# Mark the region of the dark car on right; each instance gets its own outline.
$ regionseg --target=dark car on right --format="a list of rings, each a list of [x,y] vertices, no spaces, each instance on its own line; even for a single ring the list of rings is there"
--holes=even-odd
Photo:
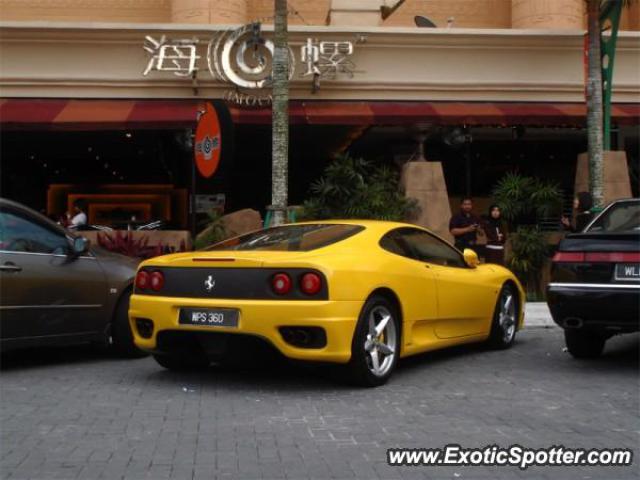
[[[564,330],[567,349],[575,358],[594,358],[602,353],[606,340],[616,334],[640,331],[640,198],[615,201],[607,206],[582,232],[569,235],[561,241],[552,262],[551,281],[547,289],[547,301],[554,321]]]

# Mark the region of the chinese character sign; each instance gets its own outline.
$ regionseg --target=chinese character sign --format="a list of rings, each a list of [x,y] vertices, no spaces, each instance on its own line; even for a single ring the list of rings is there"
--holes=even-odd
[[[214,79],[235,85],[236,96],[248,95],[253,98],[255,93],[244,94],[242,90],[256,91],[271,88],[271,65],[273,57],[273,42],[263,38],[259,23],[253,23],[239,28],[218,33],[208,42],[206,56],[208,70]],[[299,77],[313,77],[313,92],[317,90],[321,79],[335,80],[340,74],[353,79],[356,64],[350,59],[354,52],[354,44],[350,41],[320,41],[309,37],[300,48],[300,62],[304,67]],[[143,73],[146,77],[151,71],[170,72],[179,77],[195,77],[199,70],[198,39],[180,39],[168,40],[164,34],[159,40],[147,35],[143,48],[149,55],[148,63]],[[296,63],[295,51],[290,48],[290,79],[294,78]],[[269,100],[271,96],[257,94],[260,99]],[[263,104],[256,100],[255,104]]]
[[[152,70],[173,72],[176,76],[191,76],[197,69],[197,62],[199,58],[196,48],[198,41],[197,39],[191,40],[184,39],[167,41],[166,36],[163,35],[160,40],[156,40],[150,36],[145,37],[145,43],[143,48],[151,55],[147,66],[143,74],[145,77]]]
[[[301,47],[301,60],[306,66],[306,71],[302,74],[303,76],[316,75],[320,75],[321,73],[318,67],[318,64],[320,52],[320,48],[313,40],[309,38],[306,44]]]

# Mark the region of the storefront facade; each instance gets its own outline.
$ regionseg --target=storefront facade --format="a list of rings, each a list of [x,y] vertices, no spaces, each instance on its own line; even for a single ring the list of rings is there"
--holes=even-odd
[[[290,26],[291,57],[296,66],[291,79],[292,158],[291,163],[291,204],[303,201],[309,186],[332,155],[343,150],[400,165],[424,150],[424,158],[443,165],[439,189],[453,206],[464,193],[488,199],[493,180],[513,168],[557,179],[572,196],[578,155],[586,149],[583,64],[584,41],[582,1],[407,1],[385,19],[380,2],[335,1],[297,2]],[[270,38],[270,1],[159,1],[116,2],[107,10],[103,1],[83,10],[73,9],[74,2],[46,2],[52,8],[35,11],[35,2],[1,1],[0,108],[3,142],[3,171],[18,179],[31,172],[41,193],[33,206],[54,215],[78,195],[95,195],[94,219],[124,198],[145,218],[167,217],[180,228],[186,228],[191,153],[187,131],[195,127],[197,113],[207,99],[226,99],[233,127],[233,155],[211,181],[198,180],[198,194],[225,194],[227,211],[248,207],[263,209],[269,203],[270,157],[268,100],[251,88],[241,88],[216,68],[217,38],[230,38],[241,24],[263,16],[262,38]],[[614,149],[626,150],[630,162],[637,162],[640,103],[640,35],[637,17],[632,10],[622,19],[615,62],[613,99]],[[324,44],[329,54],[335,48],[334,67],[316,76],[308,58]],[[20,187],[4,180],[2,194],[24,201],[33,195],[28,185]],[[161,45],[180,45],[182,59],[173,64],[168,56],[161,65],[157,55]],[[459,128],[471,145],[447,150],[444,140]],[[420,13],[444,28],[416,28],[412,18]],[[461,166],[471,170],[471,179],[459,174]],[[450,205],[441,205],[443,216],[449,215]]]

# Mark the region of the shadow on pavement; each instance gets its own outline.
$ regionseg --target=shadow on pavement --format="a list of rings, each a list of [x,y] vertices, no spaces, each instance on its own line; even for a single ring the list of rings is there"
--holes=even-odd
[[[601,357],[593,359],[575,359],[566,351],[563,332],[559,329],[541,329],[521,332],[512,348],[505,350],[494,350],[482,343],[458,346],[417,355],[401,360],[395,375],[414,372],[424,368],[446,365],[449,361],[453,364],[459,361],[470,362],[481,362],[489,355],[497,355],[504,356],[504,362],[511,362],[512,368],[539,369],[543,370],[547,368],[566,369],[576,375],[581,374],[588,375],[595,374],[600,375],[608,370],[620,373],[629,372],[636,375],[640,366],[640,333],[617,335],[608,340]],[[540,361],[531,365],[532,350]]]
[[[57,366],[81,363],[108,362],[116,360],[122,361],[123,359],[104,347],[88,344],[83,345],[52,347],[37,347],[12,351],[0,354],[0,371],[5,371],[26,369],[43,367],[48,366]]]
[[[581,365],[593,367],[596,371],[601,372],[602,370],[633,371],[636,375],[640,365],[640,334],[635,333],[615,336],[608,340],[605,346],[605,349],[601,357],[594,359],[582,360],[574,359],[567,353],[567,359]]]
[[[266,390],[293,391],[326,389],[336,391],[345,390],[352,391],[361,389],[352,383],[345,365],[327,365],[286,360],[281,358],[266,358],[249,366],[214,365],[196,372],[179,372],[164,370],[158,365],[159,371],[149,376],[152,381],[182,385],[190,381],[194,384],[244,390],[253,390],[262,388]],[[446,362],[457,358],[482,354],[487,350],[483,345],[473,344],[418,355],[401,360],[394,376],[415,370],[432,368],[434,364]],[[393,377],[387,386],[393,386]]]
[[[195,371],[169,371],[158,365],[158,371],[148,376],[149,380],[162,383],[182,385],[191,381],[198,385],[228,388],[236,390],[253,390],[258,389],[299,392],[306,389],[312,390],[343,390],[354,389],[342,368],[334,366],[289,361],[285,359],[268,359],[261,359],[261,361],[251,366],[242,366],[218,364],[214,364],[209,367]]]
[[[215,364],[201,371],[175,372],[166,370],[150,358],[142,359],[121,359],[106,349],[93,345],[33,348],[5,353],[0,357],[0,372],[79,364],[83,363],[132,362],[158,369],[147,377],[153,381],[180,384],[190,381],[244,389],[260,388],[298,391],[303,388],[353,389],[345,368],[340,366],[288,361],[278,357],[253,358],[248,365],[233,366]],[[528,369],[553,367],[587,375],[609,371],[637,373],[640,366],[640,334],[629,334],[614,337],[607,342],[604,353],[600,358],[589,360],[578,360],[571,357],[564,349],[563,332],[554,328],[553,335],[549,335],[550,331],[545,329],[537,332],[530,330],[519,335],[512,349],[501,351],[490,350],[483,344],[474,344],[459,346],[413,356],[400,361],[395,375],[401,378],[406,374],[411,375],[425,369],[451,364],[451,368],[457,368],[460,362],[478,362],[488,355],[500,355],[513,362],[513,367],[518,369],[518,362],[526,362],[521,365]],[[540,361],[535,368],[531,363],[531,349],[539,351],[541,345],[548,345],[544,354],[538,354]]]
[[[483,343],[472,344],[450,347],[440,350],[422,353],[405,358],[401,360],[398,366],[398,370],[405,370],[409,371],[413,369],[426,368],[433,365],[449,361],[463,357],[468,356],[470,359],[476,355],[482,354],[490,350]],[[513,348],[517,348],[516,344]]]

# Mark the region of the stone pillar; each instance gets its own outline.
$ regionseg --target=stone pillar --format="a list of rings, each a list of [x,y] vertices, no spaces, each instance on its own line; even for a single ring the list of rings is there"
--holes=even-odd
[[[512,28],[521,29],[584,29],[585,7],[585,0],[512,0],[512,10],[511,14],[512,22]]]
[[[631,186],[626,155],[626,151],[604,151],[604,191],[605,205],[617,199],[628,198],[632,197]],[[575,183],[575,192],[589,191],[589,178],[588,157],[588,153],[582,153],[578,155]]]
[[[380,26],[382,21],[380,8],[383,2],[375,0],[332,0],[329,15],[329,25],[334,26]]]
[[[413,161],[405,164],[402,169],[401,178],[401,185],[407,197],[416,199],[421,210],[417,218],[413,219],[413,223],[427,228],[448,241],[453,241],[448,228],[451,215],[451,210],[441,162]]]
[[[207,24],[245,24],[247,17],[247,0],[172,0],[172,23]]]
[[[640,2],[634,2],[628,7],[623,7],[621,19],[620,24],[620,30],[635,31],[640,30]]]

